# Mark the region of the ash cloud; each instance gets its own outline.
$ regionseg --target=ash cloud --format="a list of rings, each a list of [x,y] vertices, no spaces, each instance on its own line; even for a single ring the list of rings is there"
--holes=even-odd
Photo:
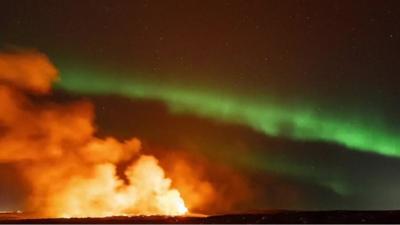
[[[42,95],[50,92],[52,84],[58,77],[57,70],[45,55],[38,52],[20,52],[16,53],[0,53],[0,101],[2,105],[0,112],[0,163],[12,164],[16,168],[25,185],[29,187],[28,194],[24,200],[24,210],[33,212],[41,216],[64,217],[127,215],[143,214],[148,215],[161,214],[174,215],[187,213],[187,209],[179,191],[173,187],[171,179],[166,177],[155,156],[140,154],[141,142],[136,138],[129,138],[124,141],[120,141],[112,137],[98,138],[94,135],[96,129],[93,123],[94,117],[93,105],[87,101],[80,101],[61,104],[44,101],[36,102],[32,101],[30,95]],[[117,166],[122,163],[126,164],[122,171],[124,179],[117,175]]]

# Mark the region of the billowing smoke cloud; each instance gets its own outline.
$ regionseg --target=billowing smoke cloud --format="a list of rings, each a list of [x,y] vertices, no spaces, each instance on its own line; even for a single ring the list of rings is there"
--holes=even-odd
[[[0,81],[8,83],[16,86],[20,88],[38,93],[45,93],[50,91],[52,82],[57,78],[57,69],[50,63],[48,58],[44,55],[40,53],[33,51],[18,54],[12,53],[0,53]]]
[[[62,105],[51,103],[33,103],[28,95],[48,93],[51,89],[52,82],[57,79],[57,71],[46,56],[36,51],[26,53],[6,53],[0,54],[0,100],[1,104],[0,117],[0,163],[8,162],[17,165],[30,188],[30,193],[26,203],[26,210],[37,213],[41,216],[103,216],[133,214],[163,214],[174,215],[187,213],[187,209],[179,191],[172,187],[172,180],[166,177],[156,158],[152,156],[139,154],[140,140],[133,138],[122,142],[110,137],[101,139],[94,136],[95,128],[93,124],[94,113],[92,105],[88,102],[80,101]],[[193,187],[180,180],[180,186],[184,188],[185,196],[193,196],[188,204],[192,207],[202,203],[201,196],[193,190]],[[211,196],[214,188],[208,183],[204,183],[200,195]],[[117,173],[118,165],[123,165],[122,174]],[[182,171],[190,172],[189,168],[185,167]]]

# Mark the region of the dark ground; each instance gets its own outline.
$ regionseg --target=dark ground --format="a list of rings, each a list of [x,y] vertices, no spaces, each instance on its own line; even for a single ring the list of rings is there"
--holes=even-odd
[[[21,215],[5,214],[0,216],[0,223],[38,223],[42,224],[55,223],[100,223],[104,224],[123,223],[129,224],[138,223],[144,224],[171,223],[255,223],[400,223],[400,211],[270,211],[263,213],[235,214],[229,215],[220,215],[204,217],[176,217],[154,216],[115,217],[99,218],[86,218],[56,219],[21,219]]]

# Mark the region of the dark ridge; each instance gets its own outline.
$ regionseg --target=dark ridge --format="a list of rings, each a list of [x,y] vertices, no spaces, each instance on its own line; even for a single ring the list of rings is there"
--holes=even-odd
[[[101,218],[75,218],[29,219],[21,219],[22,215],[13,216],[9,214],[5,215],[0,215],[0,223],[28,224],[92,224],[96,223],[107,224],[131,224],[135,223],[146,224],[212,224],[253,223],[284,223],[284,224],[299,223],[365,223],[369,224],[374,223],[400,223],[400,211],[395,210],[393,211],[297,211],[275,210],[262,213],[231,214],[229,215],[215,215],[206,217],[184,216],[134,216],[130,217],[121,216]]]

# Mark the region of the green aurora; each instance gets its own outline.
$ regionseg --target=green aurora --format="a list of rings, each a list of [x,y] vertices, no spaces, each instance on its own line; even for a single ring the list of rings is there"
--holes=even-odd
[[[387,156],[400,157],[400,141],[396,132],[386,128],[384,123],[376,117],[369,118],[355,115],[349,116],[333,116],[332,111],[322,111],[310,104],[283,104],[271,98],[258,99],[223,93],[216,90],[199,89],[177,85],[146,81],[133,78],[147,76],[128,76],[123,74],[114,73],[101,69],[89,69],[85,67],[73,67],[64,65],[60,66],[61,80],[57,85],[58,88],[77,93],[87,94],[118,95],[133,98],[160,100],[166,104],[173,113],[189,113],[204,117],[226,122],[244,125],[270,136],[283,136],[295,140],[305,140],[331,142],[345,146],[356,151],[362,151],[375,153]]]

